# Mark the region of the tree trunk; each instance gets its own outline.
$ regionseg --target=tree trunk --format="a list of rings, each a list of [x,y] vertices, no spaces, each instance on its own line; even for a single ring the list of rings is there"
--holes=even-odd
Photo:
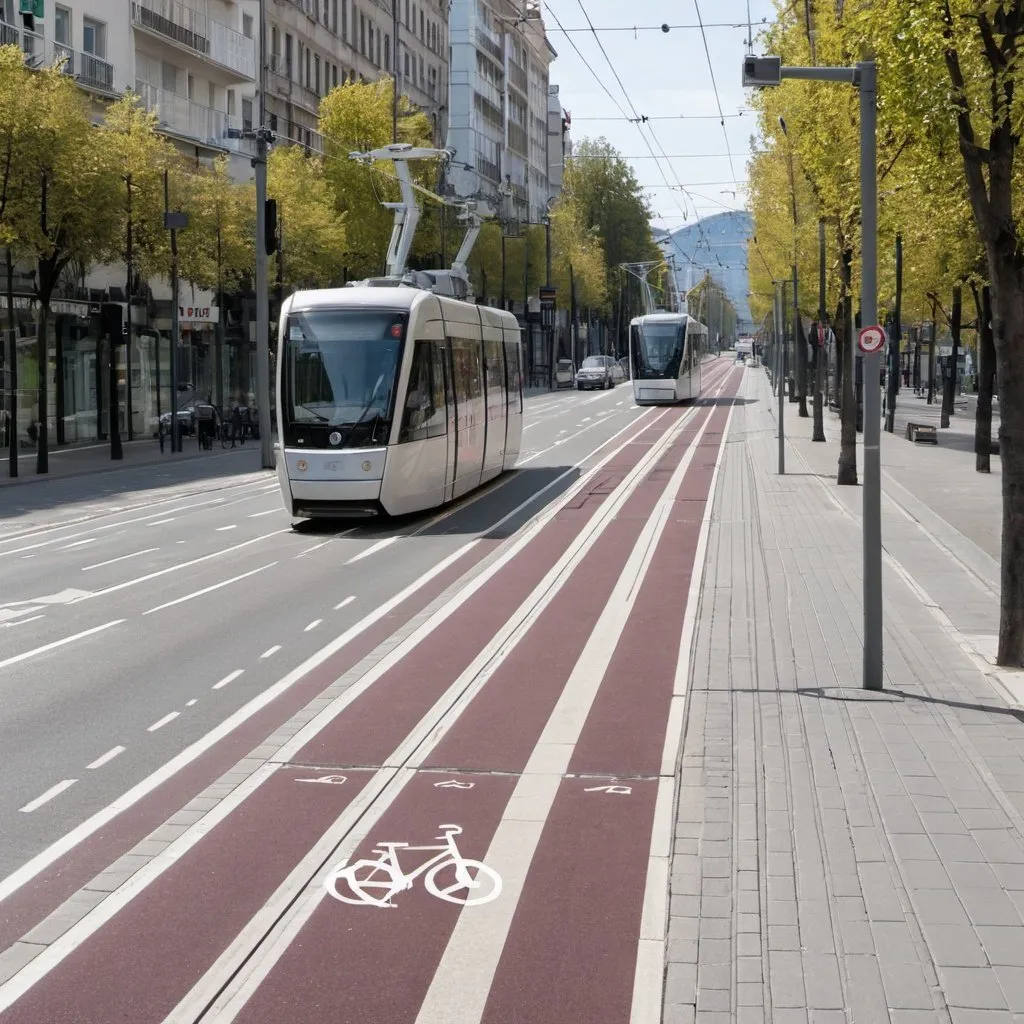
[[[995,365],[995,354],[992,327],[991,293],[988,287],[983,288],[980,294],[976,286],[972,286],[978,318],[978,378],[975,437],[976,472],[990,473],[992,406]]]
[[[993,273],[992,288],[993,325],[1000,399],[999,451],[1001,464],[1003,509],[1002,528],[1000,618],[997,664],[1008,667],[1024,667],[1024,401],[1020,400],[1024,393],[1024,289],[1017,254],[1012,251],[1015,242],[1011,235],[1007,243],[1012,252],[990,252],[989,264]]]
[[[851,275],[852,251],[846,249],[842,255],[842,314],[837,333],[838,360],[842,367],[841,416],[841,436],[837,478],[837,484],[854,486],[858,484],[856,453],[856,428],[857,412],[852,361],[853,333],[853,302],[851,292]]]
[[[19,453],[18,428],[18,405],[17,326],[14,303],[13,284],[13,254],[9,247],[6,252],[7,264],[7,289],[10,369],[9,367],[10,399],[9,450],[9,477],[17,478],[19,468],[18,459]]]
[[[940,417],[940,428],[949,428],[950,418],[953,414],[962,316],[962,289],[960,285],[956,285],[953,290],[952,306],[950,319],[952,343],[950,360],[943,383],[942,407]]]
[[[48,345],[47,340],[49,312],[45,301],[40,301],[37,332],[38,396],[37,417],[37,474],[48,474],[48,374]]]

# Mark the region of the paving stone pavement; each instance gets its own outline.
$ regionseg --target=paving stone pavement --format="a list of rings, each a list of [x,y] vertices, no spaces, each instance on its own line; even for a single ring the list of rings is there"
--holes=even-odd
[[[1007,701],[1006,674],[996,677],[936,604],[925,601],[914,573],[943,569],[943,550],[919,544],[910,563],[885,564],[885,693],[861,691],[861,537],[848,494],[837,498],[834,482],[791,462],[788,476],[777,476],[775,427],[763,371],[751,368],[741,393],[748,403],[735,407],[719,476],[695,641],[679,782],[666,961],[664,1022],[779,1024],[1024,1022],[1024,710]]]

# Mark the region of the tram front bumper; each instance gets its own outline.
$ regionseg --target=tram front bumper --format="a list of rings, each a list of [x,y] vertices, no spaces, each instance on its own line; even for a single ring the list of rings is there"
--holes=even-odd
[[[372,449],[328,450],[313,451],[286,449],[281,470],[282,485],[287,486],[292,514],[307,517],[322,516],[379,515],[379,504],[386,462],[386,447]]]

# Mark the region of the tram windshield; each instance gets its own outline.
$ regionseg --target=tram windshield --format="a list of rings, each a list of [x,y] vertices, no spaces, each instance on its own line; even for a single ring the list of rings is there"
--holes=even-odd
[[[635,376],[640,379],[678,379],[684,351],[686,321],[682,323],[647,323],[634,327],[633,338]]]
[[[406,315],[398,312],[345,309],[320,309],[294,313],[288,320],[284,352],[278,355],[284,360],[285,445],[368,447],[387,442],[394,408],[394,393],[405,331]]]

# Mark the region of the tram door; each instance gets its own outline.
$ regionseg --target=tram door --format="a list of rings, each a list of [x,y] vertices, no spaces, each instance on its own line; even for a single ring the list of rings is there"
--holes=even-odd
[[[479,339],[449,338],[456,413],[456,444],[453,497],[458,497],[480,485],[483,467],[486,430],[486,412],[483,371],[482,347]]]
[[[442,383],[446,406],[446,422],[447,452],[444,479],[444,501],[452,500],[456,467],[457,451],[457,414],[451,369],[450,353],[447,341],[443,340],[432,342],[433,378],[436,388],[440,391]]]

